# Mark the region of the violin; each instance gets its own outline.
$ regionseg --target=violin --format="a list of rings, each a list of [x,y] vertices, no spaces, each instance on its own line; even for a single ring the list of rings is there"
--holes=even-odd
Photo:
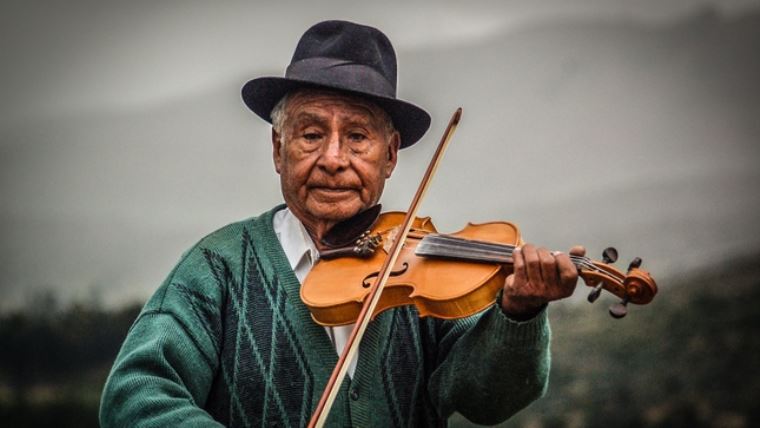
[[[406,213],[394,212],[381,215],[379,205],[347,222],[334,226],[323,242],[329,249],[320,253],[320,260],[311,270],[301,287],[301,297],[316,322],[327,326],[356,323],[330,377],[309,423],[309,427],[322,427],[348,369],[348,364],[358,352],[360,342],[371,319],[386,309],[413,303],[421,316],[435,316],[441,318],[457,318],[469,316],[493,304],[511,269],[511,253],[521,242],[518,229],[509,222],[493,222],[475,225],[470,224],[457,233],[439,235],[429,218],[418,218],[416,214],[449,141],[461,118],[462,109],[458,108],[452,117]],[[588,298],[594,302],[604,288],[623,299],[609,310],[617,318],[625,316],[627,303],[644,304],[652,300],[657,291],[656,284],[647,272],[640,269],[641,259],[634,259],[626,275],[608,264],[618,257],[615,249],[609,248],[604,253],[604,264],[584,257],[572,257],[581,277],[594,288]]]
[[[452,319],[470,316],[492,305],[507,276],[512,273],[512,251],[522,243],[518,228],[512,223],[499,221],[477,224],[470,223],[461,230],[450,234],[439,234],[429,217],[415,218],[397,262],[393,267],[378,304],[372,314],[373,319],[380,313],[391,308],[404,305],[415,305],[420,317],[432,316],[443,319]],[[320,260],[314,266],[301,287],[301,298],[317,323],[327,326],[347,325],[356,321],[373,282],[378,276],[391,244],[396,237],[405,212],[388,212],[375,217],[370,229],[365,231],[350,245],[344,245],[321,252]],[[643,305],[651,302],[657,292],[656,283],[649,273],[640,269],[641,258],[633,259],[626,274],[610,265],[618,257],[615,248],[607,248],[603,254],[604,262],[592,260],[586,257],[570,256],[586,284],[593,287],[588,300],[593,303],[604,289],[621,298],[621,302],[610,307],[610,314],[617,318],[625,317],[627,303]],[[363,220],[349,219],[325,237],[325,245],[336,239],[332,237],[344,229],[358,229],[350,222]],[[370,218],[380,211],[379,205],[363,216]]]

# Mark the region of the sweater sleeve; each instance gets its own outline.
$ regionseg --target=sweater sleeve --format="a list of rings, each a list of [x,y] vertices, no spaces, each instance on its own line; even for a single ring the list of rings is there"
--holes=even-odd
[[[512,320],[505,316],[498,306],[494,306],[479,316],[453,321],[439,321],[438,365],[431,375],[428,386],[431,400],[442,417],[447,417],[457,410],[470,421],[480,424],[492,425],[502,422],[544,394],[547,388],[550,363],[549,343],[550,333],[546,309],[530,320],[522,322]]]
[[[221,426],[203,408],[210,390],[218,364],[219,330],[221,300],[218,288],[208,285],[216,283],[205,278],[213,273],[204,268],[207,264],[194,252],[183,259],[175,270],[149,301],[131,328],[118,355],[103,391],[100,412],[101,427],[153,427],[176,426],[200,427]]]

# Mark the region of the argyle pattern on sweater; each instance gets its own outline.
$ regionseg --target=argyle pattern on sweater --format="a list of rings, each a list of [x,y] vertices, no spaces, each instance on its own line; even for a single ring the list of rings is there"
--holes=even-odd
[[[236,223],[211,234],[186,253],[181,261],[149,302],[130,331],[105,387],[101,409],[102,426],[179,424],[196,426],[221,423],[226,426],[306,426],[338,357],[324,329],[312,320],[298,293],[300,286],[273,232],[271,221],[275,209],[256,219]],[[529,323],[510,322],[497,310],[459,321],[421,320],[412,306],[388,310],[372,322],[361,345],[355,377],[344,380],[328,420],[328,426],[441,426],[455,409],[480,423],[499,422],[543,393],[548,367],[548,327],[544,314]],[[502,364],[514,361],[507,375],[494,376]]]

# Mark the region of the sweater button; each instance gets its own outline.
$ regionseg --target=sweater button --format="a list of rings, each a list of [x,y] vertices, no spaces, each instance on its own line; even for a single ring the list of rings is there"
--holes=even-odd
[[[349,395],[352,400],[357,401],[359,398],[359,393],[358,388],[354,387],[356,388],[352,388]]]

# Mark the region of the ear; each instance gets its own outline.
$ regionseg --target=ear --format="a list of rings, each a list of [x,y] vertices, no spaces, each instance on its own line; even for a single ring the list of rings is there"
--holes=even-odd
[[[398,157],[398,153],[400,146],[400,134],[395,130],[390,139],[387,150],[388,150],[387,155],[388,163],[386,164],[385,179],[390,178],[393,171],[397,163]]]
[[[271,138],[272,142],[273,158],[275,169],[279,175],[281,171],[282,159],[281,154],[282,142],[281,135],[272,128]]]

